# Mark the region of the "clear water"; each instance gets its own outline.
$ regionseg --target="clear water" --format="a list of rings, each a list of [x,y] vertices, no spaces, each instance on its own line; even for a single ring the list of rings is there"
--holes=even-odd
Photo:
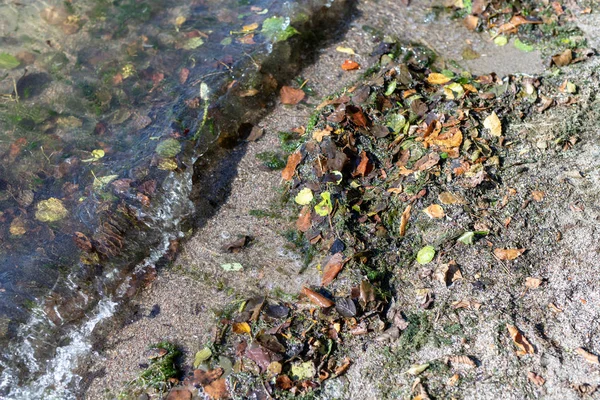
[[[255,0],[91,0],[73,1],[11,0],[0,3],[0,342],[5,350],[0,357],[0,393],[11,398],[69,398],[78,380],[70,373],[80,355],[90,350],[89,334],[101,320],[110,316],[122,298],[133,270],[155,263],[165,253],[170,241],[181,236],[182,223],[194,210],[190,198],[194,162],[217,145],[230,146],[236,142],[245,123],[254,122],[282,81],[302,63],[296,47],[315,26],[314,21],[324,22],[335,11],[330,0],[275,1]]]

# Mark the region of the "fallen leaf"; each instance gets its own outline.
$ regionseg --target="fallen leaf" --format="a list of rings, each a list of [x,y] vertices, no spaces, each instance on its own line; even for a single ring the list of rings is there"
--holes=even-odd
[[[399,230],[399,234],[401,237],[405,235],[406,231],[406,227],[409,219],[410,218],[411,204],[407,205],[401,216],[400,226]]]
[[[349,367],[351,363],[351,359],[348,357],[346,357],[343,361],[342,365],[336,368],[335,371],[334,370],[336,376],[338,376],[344,373]]]
[[[334,302],[322,295],[306,287],[303,287],[302,292],[304,295],[308,297],[311,302],[319,306],[324,308],[328,308],[334,305]]]
[[[355,171],[353,175],[355,176],[359,176],[359,175],[363,177],[367,174],[372,171],[373,167],[373,166],[370,162],[366,152],[362,151],[360,155],[360,162]]]
[[[355,54],[354,50],[348,47],[338,46],[337,48],[336,46],[336,51],[342,53],[351,55],[355,55]]]
[[[442,204],[446,205],[459,204],[463,204],[464,202],[461,198],[454,194],[446,191],[447,192],[443,192],[438,195],[438,199]]]
[[[324,268],[321,285],[326,286],[330,284],[336,277],[339,273],[343,267],[344,263],[344,257],[342,253],[336,253],[330,258]]]
[[[470,367],[476,367],[476,363],[468,356],[464,355],[459,355],[455,356],[451,356],[447,357],[446,362],[452,364],[452,365],[461,364]]]
[[[459,381],[460,379],[460,375],[458,374],[454,374],[454,375],[450,377],[447,381],[447,385],[451,386],[455,386]]]
[[[462,301],[457,301],[452,303],[452,307],[455,309],[459,309],[466,308],[477,310],[481,307],[481,303],[478,302],[473,300],[460,300]]]
[[[532,354],[535,352],[533,347],[522,333],[518,329],[518,328],[511,324],[507,324],[506,326],[509,333],[513,341],[518,349],[516,353],[519,357],[526,354]]]
[[[537,202],[539,202],[543,201],[545,194],[543,191],[532,191],[532,195],[533,199]]]
[[[256,22],[251,24],[243,26],[242,29],[243,32],[250,32],[256,30],[259,26],[260,25]]]
[[[501,260],[513,260],[517,258],[525,252],[526,250],[525,248],[519,249],[504,249],[496,248],[495,250],[494,248],[494,253],[497,258]]]
[[[360,68],[360,64],[350,60],[345,60],[341,66],[342,69],[346,71],[356,70]]]
[[[354,302],[351,298],[339,298],[336,302],[336,309],[340,315],[346,318],[350,318],[355,316],[357,312]]]
[[[171,390],[166,398],[166,400],[191,400],[192,398],[192,394],[189,389],[175,388]]]
[[[446,264],[442,264],[436,271],[435,274],[435,278],[439,281],[446,284],[448,286],[454,282],[463,278],[462,273],[455,261],[452,261]]]
[[[221,268],[225,271],[230,272],[234,272],[243,270],[243,265],[240,263],[223,263],[225,264],[221,264]]]
[[[292,380],[286,375],[281,375],[276,378],[276,388],[280,390],[288,390],[292,388],[293,384]]]
[[[497,35],[504,33],[516,33],[519,26],[525,24],[540,24],[543,22],[539,21],[530,20],[520,15],[513,15],[509,22],[504,24],[500,26],[497,32]]]
[[[300,151],[297,151],[288,156],[288,157],[286,166],[282,172],[282,179],[286,181],[290,181],[293,177],[295,175],[295,171],[302,158]]]
[[[293,105],[297,104],[304,99],[305,95],[304,91],[300,89],[293,88],[289,86],[283,86],[280,91],[281,103],[288,105]]]
[[[236,322],[238,323],[233,323],[232,328],[233,332],[237,334],[251,334],[251,329],[250,325],[246,322]]]
[[[49,199],[40,201],[36,207],[35,218],[40,221],[45,222],[54,222],[64,218],[68,215],[68,210],[64,206],[61,200],[54,198],[49,198]],[[115,178],[117,177],[115,174]]]
[[[331,129],[317,129],[313,131],[312,138],[316,140],[316,141],[320,143],[323,139],[325,136],[329,136],[331,132]]]
[[[417,254],[417,255],[416,259],[419,264],[423,265],[428,263],[432,261],[435,255],[435,248],[432,246],[426,246],[422,248],[421,248]]]
[[[566,49],[566,50],[559,54],[552,56],[552,63],[557,66],[560,67],[570,65],[573,59],[573,54],[571,49]]]
[[[433,84],[443,84],[447,83],[451,81],[451,79],[445,75],[440,73],[430,73],[426,79],[428,83]]]
[[[575,350],[575,352],[581,356],[588,362],[594,364],[600,364],[599,357],[596,355],[591,353],[584,349],[580,347]]]
[[[528,277],[526,279],[525,286],[528,288],[533,289],[537,288],[542,284],[542,280],[538,278]]]
[[[223,250],[230,253],[237,253],[241,251],[252,239],[250,236],[242,235],[244,236],[239,237],[223,246]]]
[[[313,194],[312,190],[309,188],[303,188],[295,197],[295,202],[300,205],[307,205],[311,203],[314,197]]]
[[[17,236],[21,236],[27,232],[26,225],[25,227],[25,222],[22,217],[17,217],[12,220],[12,221],[10,225],[9,231],[11,235]]]
[[[500,137],[502,134],[502,126],[500,121],[496,113],[494,112],[493,112],[485,119],[483,124],[485,128],[489,129],[492,136]]]
[[[477,27],[479,21],[479,17],[472,15],[468,15],[463,21],[464,26],[468,29],[472,31],[474,31]]]
[[[256,141],[261,138],[264,134],[264,129],[256,126],[253,126],[253,127],[249,135],[246,140],[249,141],[253,142]]]
[[[214,381],[210,384],[206,386],[204,386],[204,390],[210,399],[218,400],[219,399],[224,399],[229,398],[229,393],[227,387],[225,378],[221,378]]]
[[[194,370],[192,377],[185,379],[190,384],[196,386],[205,386],[220,378],[223,374],[224,370],[221,368],[214,368],[216,369],[206,371],[201,369]]]
[[[430,365],[429,363],[424,363],[426,364],[416,364],[411,366],[405,373],[412,375],[418,375],[427,369]]]
[[[205,361],[209,359],[212,355],[212,351],[207,347],[206,347],[196,353],[194,358],[193,367],[196,369]]]
[[[436,204],[432,204],[423,210],[423,212],[429,216],[430,218],[437,219],[443,218],[445,215],[445,213],[443,209],[440,205]]]
[[[311,219],[312,215],[311,212],[311,208],[308,206],[304,206],[301,211],[296,222],[296,227],[299,231],[304,232],[308,231],[312,225]]]
[[[529,371],[527,376],[529,380],[533,383],[538,386],[543,386],[545,382],[545,379],[539,375],[531,371]]]

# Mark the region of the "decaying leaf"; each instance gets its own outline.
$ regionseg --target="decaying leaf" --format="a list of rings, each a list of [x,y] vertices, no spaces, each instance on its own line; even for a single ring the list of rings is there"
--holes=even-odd
[[[493,136],[500,137],[502,134],[502,127],[501,122],[495,112],[493,112],[485,119],[483,124],[485,128],[490,130],[490,134]]]
[[[459,309],[466,308],[470,309],[477,310],[481,307],[481,303],[478,302],[474,300],[468,300],[467,299],[458,301],[452,303],[452,307],[455,309]]]
[[[519,249],[506,249],[496,248],[495,250],[494,248],[494,253],[497,258],[504,261],[507,260],[513,260],[517,258],[525,252],[526,250],[525,248]]]
[[[12,221],[10,225],[9,231],[11,235],[17,236],[21,236],[27,232],[24,219],[21,217],[17,217],[12,220]]]
[[[208,385],[203,388],[205,392],[211,400],[225,399],[229,397],[229,393],[227,387],[226,380],[225,378],[221,378],[214,381]]]
[[[552,63],[557,66],[560,67],[570,65],[573,59],[573,54],[571,49],[566,49],[566,50],[559,54],[552,56]]]
[[[463,23],[469,30],[473,31],[476,29],[479,22],[479,17],[478,17],[474,15],[469,15],[463,20]]]
[[[303,287],[302,292],[304,295],[308,297],[311,302],[319,306],[324,308],[328,308],[334,305],[333,301],[318,293],[306,287]]]
[[[432,204],[423,210],[423,212],[429,216],[430,218],[437,219],[443,218],[445,215],[445,213],[443,209],[440,205],[436,204]]]
[[[588,362],[594,364],[600,364],[599,357],[596,355],[589,352],[583,348],[579,347],[574,351],[581,356]]]
[[[538,278],[528,277],[526,279],[525,285],[527,288],[534,289],[538,288],[542,283],[542,280]]]
[[[471,357],[464,355],[457,355],[455,356],[450,356],[446,358],[446,363],[448,363],[452,365],[452,366],[461,365],[474,368],[476,367],[476,364]]]
[[[297,104],[304,99],[305,95],[304,91],[300,89],[293,88],[289,86],[283,86],[280,91],[281,103],[288,105],[293,105]]]
[[[60,220],[64,218],[68,215],[68,210],[64,206],[61,200],[54,198],[49,198],[49,199],[40,201],[37,205],[35,215],[36,219],[43,222],[54,222]]]
[[[360,162],[355,171],[353,175],[356,176],[360,176],[364,177],[367,174],[373,169],[373,165],[370,162],[366,152],[362,151],[360,155]]]
[[[448,286],[454,282],[463,278],[461,271],[456,262],[452,261],[448,263],[440,265],[440,267],[436,270],[435,275],[436,279],[443,283],[444,283]]]
[[[295,171],[302,158],[300,151],[297,151],[288,156],[288,157],[286,166],[282,172],[282,180],[288,181],[292,179],[295,173]]]
[[[354,302],[351,298],[339,298],[336,302],[335,307],[340,315],[346,318],[350,318],[355,316],[357,312]]]
[[[450,192],[445,191],[447,192],[443,192],[438,195],[438,199],[442,204],[446,205],[459,204],[463,204],[464,202],[465,201],[458,196]]]
[[[312,215],[310,206],[304,206],[301,211],[296,222],[296,227],[299,231],[304,232],[308,231],[312,225],[311,220]]]
[[[323,139],[325,136],[329,136],[331,133],[332,129],[328,129],[329,127],[324,128],[326,129],[317,129],[313,131],[312,138],[316,140],[316,141],[320,143]]]
[[[368,280],[365,279],[361,281],[359,289],[360,293],[359,297],[362,304],[365,305],[369,303],[370,302],[375,300],[375,292],[373,286]]]
[[[537,191],[532,191],[532,197],[536,202],[540,202],[543,201],[545,194],[543,191],[539,191],[535,190]]]
[[[406,232],[406,227],[408,223],[408,221],[410,217],[411,205],[407,205],[401,216],[400,226],[399,230],[399,234],[400,236],[404,236]]]
[[[526,337],[522,334],[516,326],[507,323],[506,327],[513,341],[518,349],[516,353],[519,357],[527,354],[534,354],[535,351],[533,347],[529,342]]]
[[[344,264],[344,257],[342,253],[336,253],[330,258],[324,268],[321,285],[326,286],[330,284],[334,280],[341,270]]]
[[[360,68],[360,64],[350,60],[345,60],[341,66],[342,69],[346,71],[348,71],[355,70]]]
[[[531,371],[529,371],[527,376],[529,380],[530,381],[536,385],[539,386],[543,386],[545,382],[545,379],[539,375]]]

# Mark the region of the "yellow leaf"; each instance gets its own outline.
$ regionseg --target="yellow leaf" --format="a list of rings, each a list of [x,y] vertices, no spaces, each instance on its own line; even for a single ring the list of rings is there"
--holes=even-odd
[[[330,135],[330,131],[326,129],[318,129],[313,132],[312,136],[317,142],[321,142],[324,136],[328,136]]]
[[[243,32],[250,32],[256,30],[259,26],[259,24],[255,22],[255,23],[248,25],[243,26],[242,29]]]
[[[427,78],[427,82],[431,84],[444,84],[450,82],[450,78],[440,73],[430,73],[428,77]]]
[[[341,53],[352,55],[356,55],[355,54],[354,50],[348,47],[338,46],[337,48],[336,46],[336,51],[340,52]]]
[[[179,27],[179,26],[183,25],[186,21],[186,18],[183,16],[178,16],[175,20],[175,25]]]
[[[232,329],[234,333],[239,334],[250,334],[251,330],[250,325],[246,322],[240,322],[238,323],[233,323]]]
[[[484,121],[484,127],[490,130],[491,135],[498,137],[502,135],[502,128],[501,123],[498,117],[495,112],[491,112],[493,113],[487,117]]]

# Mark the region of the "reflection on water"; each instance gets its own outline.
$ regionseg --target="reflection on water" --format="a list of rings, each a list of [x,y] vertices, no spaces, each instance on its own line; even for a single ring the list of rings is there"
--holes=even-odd
[[[294,53],[317,17],[323,22],[331,12],[331,1],[195,0],[188,2],[164,0],[91,0],[75,1],[8,0],[0,5],[0,340],[11,343],[1,362],[5,392],[46,370],[44,361],[58,350],[54,361],[68,359],[63,350],[79,342],[73,336],[95,325],[100,312],[97,306],[100,299],[123,295],[119,288],[142,259],[156,260],[154,249],[166,248],[179,234],[181,220],[194,210],[189,200],[194,161],[214,143],[230,144],[236,140],[239,124],[253,121],[281,80],[297,69],[301,57]]]

